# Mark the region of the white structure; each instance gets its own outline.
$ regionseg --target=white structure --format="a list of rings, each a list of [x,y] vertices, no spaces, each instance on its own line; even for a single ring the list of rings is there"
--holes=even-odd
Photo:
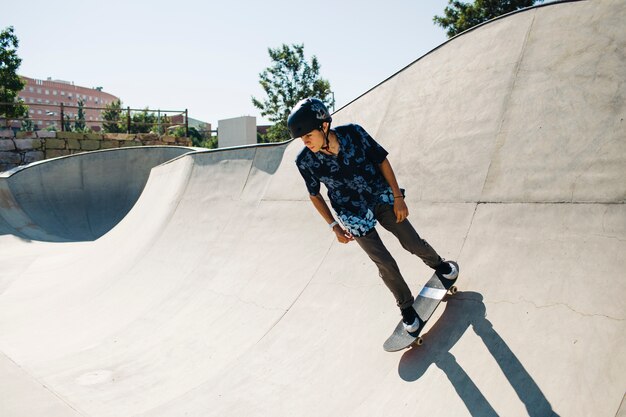
[[[256,118],[251,116],[243,116],[234,118],[221,120],[218,121],[218,147],[221,148],[244,145],[257,144]]]

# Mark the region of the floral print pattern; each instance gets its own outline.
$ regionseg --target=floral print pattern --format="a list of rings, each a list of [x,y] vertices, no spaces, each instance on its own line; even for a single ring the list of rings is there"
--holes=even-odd
[[[337,127],[334,129],[340,144],[340,150],[337,156],[326,155],[321,152],[315,153],[306,148],[302,150],[296,159],[296,164],[310,194],[314,196],[319,194],[321,182],[328,188],[328,197],[339,219],[347,230],[355,236],[363,236],[373,229],[377,223],[374,214],[375,208],[379,203],[393,205],[394,200],[392,191],[379,169],[379,165],[386,159],[388,152],[381,146],[359,125],[352,124]]]

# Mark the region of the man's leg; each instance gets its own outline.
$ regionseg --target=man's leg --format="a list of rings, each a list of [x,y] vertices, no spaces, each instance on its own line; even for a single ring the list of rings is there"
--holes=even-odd
[[[435,269],[442,264],[442,259],[427,241],[421,238],[407,219],[400,223],[396,223],[396,217],[392,206],[385,204],[381,204],[376,207],[376,217],[382,226],[396,236],[404,248],[411,253],[421,258],[423,262],[431,268]]]
[[[400,273],[398,265],[384,245],[375,229],[365,236],[359,237],[355,237],[356,241],[378,267],[380,276],[386,285],[394,295],[398,306],[402,309],[412,305],[414,299],[408,286]]]

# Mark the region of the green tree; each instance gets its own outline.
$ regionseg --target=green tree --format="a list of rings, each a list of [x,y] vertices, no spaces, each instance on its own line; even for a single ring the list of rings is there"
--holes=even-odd
[[[66,114],[64,117],[64,125],[63,129],[67,132],[72,131],[71,119],[69,115]]]
[[[216,136],[212,136],[203,143],[203,147],[210,149],[214,149],[218,148],[218,137]]]
[[[84,108],[84,101],[83,99],[79,99],[77,105],[78,103],[78,107],[77,116],[75,120],[74,127],[73,131],[82,132],[86,130],[86,126]]]
[[[188,136],[192,141],[193,146],[203,147],[206,143],[206,140],[198,130],[194,127],[189,127],[188,132],[189,130]]]
[[[168,127],[172,124],[171,121],[170,117],[169,117],[165,114],[159,114],[161,115],[157,115],[157,120],[156,124],[153,131],[159,135],[162,135],[166,133]]]
[[[192,142],[192,146],[197,147],[202,147],[212,149],[217,148],[217,137],[211,137],[209,131],[207,135],[203,135],[200,130],[194,127],[189,127],[189,132],[188,137]],[[178,137],[186,137],[186,130],[184,126],[179,126],[171,131],[173,136]]]
[[[78,106],[77,115],[72,118],[67,114],[64,116],[63,127],[65,131],[79,132],[88,133],[93,131],[86,123],[84,108],[84,101],[80,98],[78,101]]]
[[[158,116],[147,108],[143,110],[131,113],[130,133],[148,133],[152,132],[162,134],[164,127],[170,125],[170,120],[168,116],[162,114],[160,124],[158,122]],[[104,110],[100,111],[103,122],[103,129],[105,133],[127,133],[127,112],[123,107],[121,100],[117,100],[106,105]]]
[[[259,82],[267,95],[266,99],[262,101],[252,96],[252,102],[254,106],[261,110],[261,114],[266,117],[274,124],[268,130],[263,139],[268,142],[277,142],[286,140],[290,138],[287,126],[287,118],[294,105],[300,100],[307,97],[317,97],[330,107],[334,106],[334,102],[329,81],[321,78],[319,73],[320,65],[316,57],[312,57],[310,63],[304,56],[304,45],[288,45],[284,44],[277,49],[268,48],[268,52],[273,64],[259,74],[260,80]]]
[[[172,130],[172,135],[176,137],[187,137],[192,140],[192,145],[196,147],[206,147],[207,138],[203,136],[197,128],[193,127],[189,127],[188,132],[188,136],[186,136],[187,132],[185,126],[179,126]]]
[[[484,22],[510,12],[531,6],[544,0],[475,0],[474,3],[466,3],[456,0],[449,0],[449,4],[444,10],[444,16],[434,16],[433,20],[435,24],[440,26],[445,29],[448,37],[451,38],[464,31]]]
[[[149,109],[146,107],[143,111],[139,112],[134,112],[131,116],[131,120],[130,133],[150,133],[154,127],[157,121],[157,116],[153,113],[148,112]]]
[[[33,131],[35,130],[35,126],[33,121],[29,116],[27,112],[26,115],[24,119],[22,120],[21,125],[21,131]]]
[[[123,125],[122,110],[122,104],[121,100],[117,100],[105,105],[105,109],[101,113],[101,117],[103,121],[103,129],[105,133],[125,133],[127,128]]]
[[[0,117],[5,118],[7,127],[9,124],[9,119],[22,118],[28,114],[28,108],[22,100],[18,99],[18,94],[23,88],[25,84],[20,78],[17,72],[22,60],[17,56],[17,49],[19,45],[18,39],[14,33],[14,28],[10,26],[0,32]]]

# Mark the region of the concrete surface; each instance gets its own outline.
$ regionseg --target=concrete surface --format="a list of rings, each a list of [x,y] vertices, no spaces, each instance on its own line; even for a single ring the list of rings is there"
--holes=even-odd
[[[99,238],[120,222],[136,202],[145,186],[152,167],[194,150],[194,148],[171,146],[150,146],[141,148],[123,148],[77,154],[72,156],[50,159],[25,166],[21,166],[0,174],[0,235],[8,233],[28,239],[48,241],[90,241]]]
[[[424,335],[424,346],[395,354],[383,352],[382,345],[400,317],[373,264],[355,244],[338,245],[313,208],[293,162],[302,145],[298,142],[188,154],[153,169],[139,200],[118,225],[94,242],[53,243],[23,240],[9,233],[0,237],[0,416],[384,416],[407,415],[460,416],[619,416],[626,386],[625,317],[626,222],[625,63],[625,2],[604,0],[562,3],[529,10],[491,22],[446,43],[334,114],[336,123],[359,122],[387,148],[401,185],[406,188],[412,222],[443,256],[458,260],[461,267],[460,290]],[[415,291],[430,277],[427,267],[406,252],[386,233],[380,232]]]

